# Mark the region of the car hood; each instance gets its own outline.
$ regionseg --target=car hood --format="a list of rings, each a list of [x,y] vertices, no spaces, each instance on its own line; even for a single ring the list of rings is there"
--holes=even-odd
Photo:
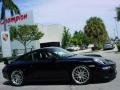
[[[93,60],[96,59],[103,61],[105,65],[106,63],[106,65],[109,64],[114,64],[116,63],[103,57],[99,57],[87,56],[76,54],[77,55],[70,56],[66,58],[67,60],[76,61],[89,62],[95,61]]]
[[[77,54],[75,55],[74,55],[66,57],[66,59],[71,60],[80,61],[78,60],[85,61],[92,61],[94,57],[86,56],[81,55]]]

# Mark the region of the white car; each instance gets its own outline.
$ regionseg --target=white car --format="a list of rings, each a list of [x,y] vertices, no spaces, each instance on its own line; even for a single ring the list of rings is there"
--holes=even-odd
[[[76,51],[80,50],[80,47],[78,46],[70,46],[66,48],[68,51]]]

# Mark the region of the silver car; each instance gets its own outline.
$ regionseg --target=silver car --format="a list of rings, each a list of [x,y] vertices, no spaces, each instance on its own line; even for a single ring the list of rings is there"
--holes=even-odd
[[[103,50],[110,50],[115,48],[113,44],[109,43],[105,43],[103,46]]]

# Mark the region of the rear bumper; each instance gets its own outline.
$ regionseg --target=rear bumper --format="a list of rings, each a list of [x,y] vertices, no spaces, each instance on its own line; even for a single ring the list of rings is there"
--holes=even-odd
[[[10,80],[9,77],[10,76],[4,73],[3,76],[5,79]]]
[[[9,74],[9,73],[6,67],[4,67],[2,71],[3,76],[5,79],[10,80],[10,78],[8,77],[10,77]]]

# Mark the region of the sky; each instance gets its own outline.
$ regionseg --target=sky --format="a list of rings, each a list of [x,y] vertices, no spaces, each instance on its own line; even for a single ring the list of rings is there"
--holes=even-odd
[[[120,38],[120,22],[115,22],[114,16],[115,17],[116,17],[116,13],[115,8],[118,6],[120,6],[120,0],[14,0],[14,1],[18,6],[20,8],[21,12],[32,11],[33,11],[34,18],[34,22],[36,23],[45,24],[61,24],[66,26],[69,27],[71,32],[74,32],[76,30],[83,30],[83,29],[85,25],[87,20],[92,16],[92,17],[95,16],[100,17],[104,22],[106,26],[106,30],[107,30],[110,36],[110,37],[114,38],[117,34],[117,30]]]

